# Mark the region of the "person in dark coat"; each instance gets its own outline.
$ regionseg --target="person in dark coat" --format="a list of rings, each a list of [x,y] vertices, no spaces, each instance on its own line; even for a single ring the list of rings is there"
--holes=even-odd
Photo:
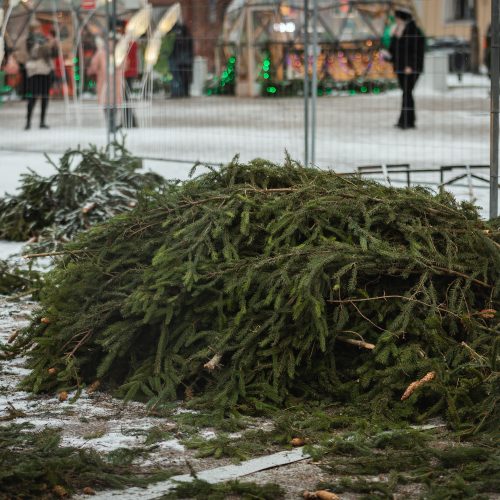
[[[413,17],[411,10],[404,8],[395,9],[396,28],[392,37],[389,51],[391,56],[391,60],[398,79],[398,83],[403,93],[402,100],[402,107],[399,119],[395,126],[403,130],[415,128],[416,124],[415,101],[414,103],[413,91],[421,73],[423,72],[424,64],[425,40],[423,33],[417,25]]]
[[[37,100],[41,99],[40,129],[49,129],[46,123],[46,114],[48,106],[50,94],[50,89],[52,81],[53,65],[52,60],[57,54],[57,44],[55,39],[46,37],[43,32],[39,21],[34,17],[30,24],[30,32],[26,43],[28,55],[28,59],[26,63],[27,78],[27,93],[28,99],[26,125],[25,130],[31,129],[31,121],[34,108]]]
[[[488,75],[491,80],[491,41],[492,37],[491,30],[491,23],[488,27],[487,33],[485,38],[484,57],[484,63],[488,71]]]
[[[172,97],[189,97],[189,89],[192,79],[193,53],[193,40],[188,27],[178,22],[173,28],[172,32],[175,37],[173,45],[172,51],[169,57],[169,68],[173,78],[172,83]]]

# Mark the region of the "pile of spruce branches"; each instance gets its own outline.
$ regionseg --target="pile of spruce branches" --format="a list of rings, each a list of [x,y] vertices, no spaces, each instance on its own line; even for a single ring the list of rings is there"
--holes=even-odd
[[[161,176],[151,173],[138,173],[143,163],[127,151],[122,143],[115,143],[108,148],[98,149],[94,146],[84,149],[69,150],[60,158],[59,165],[46,158],[56,170],[55,174],[45,177],[33,171],[22,175],[21,185],[17,194],[5,196],[0,202],[0,239],[23,241],[30,240],[30,243],[38,243],[37,248],[57,248],[61,242],[69,241],[79,232],[122,212],[129,210],[136,205],[139,192],[143,190],[160,188],[164,181]],[[112,147],[114,154],[109,154]]]
[[[283,167],[259,159],[246,165],[235,162],[179,185],[168,185],[164,193],[143,201],[136,208],[84,233],[66,247],[67,255],[50,275],[42,294],[42,308],[31,325],[18,339],[14,349],[28,351],[32,371],[23,384],[34,392],[81,387],[96,380],[126,397],[147,400],[152,406],[181,397],[211,408],[228,411],[250,411],[280,406],[295,398],[370,403],[371,410],[381,415],[418,419],[443,414],[455,428],[490,428],[498,422],[500,321],[500,239],[498,230],[481,221],[474,206],[456,202],[450,194],[433,195],[423,188],[395,189],[356,177],[301,167],[288,160]]]

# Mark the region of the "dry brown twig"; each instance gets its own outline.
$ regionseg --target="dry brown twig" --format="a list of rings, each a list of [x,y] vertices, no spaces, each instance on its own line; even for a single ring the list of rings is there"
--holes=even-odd
[[[215,354],[208,362],[204,364],[204,368],[210,371],[214,370],[220,366],[220,362],[222,358],[222,354]]]
[[[309,500],[340,500],[340,497],[334,493],[330,492],[326,490],[319,490],[314,492],[310,492],[306,490],[303,494],[304,499]]]
[[[20,330],[16,330],[9,336],[8,341],[9,344],[13,343],[18,336],[20,332]]]
[[[368,343],[362,340],[350,339],[351,338],[341,337],[337,337],[337,340],[362,348],[363,348],[371,350],[375,349],[376,346],[374,344]]]
[[[437,373],[433,371],[428,373],[423,377],[419,380],[411,383],[407,388],[401,398],[401,402],[409,398],[418,388],[427,383],[435,379]]]
[[[94,382],[90,384],[87,388],[87,393],[90,394],[95,393],[93,392],[97,391],[100,386],[100,382],[99,380],[95,380]]]
[[[85,251],[81,250],[76,250],[72,251],[63,251],[51,252],[39,253],[29,254],[23,255],[23,258],[28,259],[38,258],[43,257],[52,257],[66,255],[73,254],[82,253]]]

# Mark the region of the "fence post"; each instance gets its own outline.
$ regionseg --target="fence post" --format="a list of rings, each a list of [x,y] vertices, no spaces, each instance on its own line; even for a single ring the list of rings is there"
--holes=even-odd
[[[304,165],[308,167],[309,161],[309,76],[308,72],[309,66],[309,0],[304,0],[304,137],[305,141],[304,148],[305,146],[304,155]]]
[[[491,97],[490,108],[491,112],[490,125],[490,218],[498,217],[498,177],[499,155],[499,102],[500,84],[499,80],[500,74],[500,0],[492,0],[491,9],[491,48],[490,52],[491,56]]]
[[[314,166],[316,159],[316,139],[317,105],[317,98],[318,76],[317,68],[318,54],[318,0],[313,0],[313,38],[312,42],[313,46],[312,69],[312,98],[311,105],[312,109],[311,114],[311,136],[310,140],[311,144],[311,154],[310,163]]]
[[[106,126],[106,139],[107,149],[109,153],[109,147],[111,142],[110,138],[111,134],[111,113],[110,106],[111,100],[110,83],[110,79],[111,75],[109,42],[110,28],[110,9],[109,2],[106,0],[105,3],[105,38],[104,42],[106,59],[106,92],[104,110],[105,110]]]
[[[116,120],[117,108],[117,94],[116,89],[117,85],[116,66],[116,44],[117,40],[116,35],[117,22],[117,17],[116,0],[112,0],[112,41],[113,39],[112,48],[113,52],[112,54],[113,76],[112,82],[113,86],[113,95],[111,118],[111,128],[113,136],[113,142],[116,142],[116,132],[117,124]]]

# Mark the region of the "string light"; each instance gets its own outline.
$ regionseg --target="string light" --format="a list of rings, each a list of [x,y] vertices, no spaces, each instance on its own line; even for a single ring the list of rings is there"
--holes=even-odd
[[[372,94],[376,95],[396,87],[391,69],[380,55],[379,50],[374,50],[370,55],[355,49],[343,49],[330,53],[325,52],[318,60],[318,65],[320,72],[320,80],[318,84],[318,96],[327,96],[338,93],[351,95],[362,94]],[[301,95],[303,85],[300,75],[304,67],[303,61],[298,53],[289,54],[287,62],[299,75],[284,83],[277,81],[272,66],[272,61],[269,51],[264,51],[258,74],[258,80],[262,85],[262,95],[269,96]],[[226,65],[220,76],[214,79],[206,90],[206,95],[234,95],[236,75],[236,57],[232,56],[227,59]]]
[[[266,84],[271,78],[271,61],[270,56],[268,52],[266,52],[263,59],[259,74],[259,79],[264,81]],[[272,85],[267,85],[264,87],[266,93],[272,95],[276,94],[277,90],[276,86]]]
[[[207,95],[212,95],[229,94],[233,93],[235,79],[236,77],[236,57],[232,56],[228,58],[225,69],[221,73],[220,77],[215,79],[213,84],[205,90]]]
[[[73,60],[73,64],[74,70],[73,68],[74,74],[74,78],[75,82],[79,82],[80,80],[80,74],[79,61],[78,57],[74,57]]]

